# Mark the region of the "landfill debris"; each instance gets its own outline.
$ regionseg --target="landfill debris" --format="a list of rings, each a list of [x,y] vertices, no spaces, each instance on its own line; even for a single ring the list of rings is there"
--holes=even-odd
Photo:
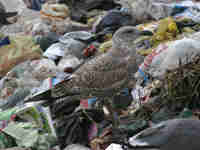
[[[199,10],[200,2],[191,0],[136,0],[132,1],[126,0],[40,0],[20,0],[10,1],[0,0],[0,27],[0,149],[21,150],[76,150],[80,149],[89,150],[108,150],[117,149],[121,150],[142,149],[190,149],[194,150],[199,149],[198,137],[200,136],[198,130],[200,114],[199,92],[200,88],[200,65],[199,46],[200,33]],[[179,131],[184,134],[180,136]]]
[[[47,49],[43,55],[44,56],[52,60],[55,60],[60,59],[58,58],[64,56],[64,51],[63,51],[60,43],[57,43],[53,44]]]
[[[200,7],[199,3],[194,1],[195,2],[191,1],[184,1],[182,2],[177,4],[174,9],[178,7],[181,8],[179,7],[185,8],[180,12],[178,12],[174,13],[174,17],[177,18],[187,18],[191,19],[196,22],[199,22],[199,7],[200,9],[199,5]]]
[[[30,106],[14,107],[14,108],[3,111],[0,112],[1,116],[1,124],[2,138],[6,140],[12,139],[15,140],[14,145],[7,145],[13,143],[4,143],[3,147],[0,148],[7,148],[12,146],[16,146],[30,148],[35,148],[33,147],[43,150],[41,149],[51,148],[51,144],[52,145],[56,144],[55,139],[56,141],[56,135],[54,130],[52,126],[50,125],[52,121],[48,115],[48,109],[45,109],[40,106],[28,105]],[[40,129],[41,131],[37,130],[36,128]],[[8,134],[8,137],[4,136]]]
[[[84,1],[64,0],[59,0],[59,3],[63,3],[69,6],[71,14],[70,15],[71,19],[78,22],[86,23],[87,19],[87,12],[88,12],[94,9],[99,9],[108,10],[119,6],[121,5],[117,4],[114,0],[100,0],[94,1],[88,0]]]
[[[77,143],[79,143],[85,145],[89,142],[90,135],[91,129],[93,133],[93,123],[96,123],[94,124],[101,122],[104,118],[104,114],[100,111],[94,109],[90,109],[88,110],[82,110],[75,112],[70,115],[66,116],[61,116],[61,117],[57,126],[56,125],[57,132],[59,135],[59,139],[60,143],[63,148],[70,144]],[[67,119],[68,121],[66,122],[63,120]],[[77,132],[79,133],[77,136]]]
[[[41,10],[42,6],[42,4],[44,4],[46,0],[23,0],[23,1],[26,5],[28,8],[38,11]]]
[[[59,39],[59,40],[62,45],[62,46],[64,53],[65,56],[70,55],[70,54],[75,56],[80,59],[83,58],[84,54],[83,56],[82,53],[87,46],[87,43],[82,42],[86,39],[88,39],[92,36],[91,33],[83,31],[78,31],[76,32],[71,32],[67,33]]]
[[[0,27],[3,25],[7,25],[12,23],[8,21],[7,18],[12,17],[17,15],[17,12],[6,12],[6,8],[4,7],[3,3],[0,2],[0,13],[1,17],[0,22]]]
[[[162,3],[157,2],[156,4],[156,0],[148,0],[144,1],[140,0],[135,0],[137,1],[130,2],[129,5],[129,9],[131,9],[132,16],[135,18],[138,24],[144,23],[148,21],[155,20],[163,19],[164,18],[170,16],[170,15],[172,11],[172,7],[167,6],[166,4],[161,2]],[[137,9],[140,8],[142,9]]]
[[[66,19],[64,18],[68,17],[69,13],[69,10],[67,6],[62,4],[51,4],[45,3],[46,4],[42,5],[42,8],[40,12],[41,13],[41,17],[45,19]]]
[[[10,43],[9,45],[5,45],[1,47],[0,48],[1,52],[0,53],[1,57],[0,58],[0,76],[4,76],[7,72],[18,64],[23,62],[27,60],[39,59],[41,56],[42,52],[39,46],[35,44],[32,37],[30,36],[21,36],[17,35],[19,36],[10,37]]]
[[[198,42],[192,39],[190,39],[184,38],[184,39],[173,42],[167,44],[163,44],[159,45],[157,49],[156,49],[149,55],[145,58],[144,62],[140,67],[140,72],[137,73],[136,76],[141,76],[139,77],[146,78],[142,74],[142,73],[147,74],[149,73],[152,76],[160,76],[165,72],[170,69],[176,68],[179,63],[180,58],[184,64],[186,60],[198,55],[199,48]]]
[[[9,37],[6,37],[0,40],[0,47],[5,45],[9,45],[10,43]]]
[[[48,34],[49,31],[50,33],[50,27],[46,24],[39,22],[37,23],[35,23],[32,28],[32,31],[31,31],[33,35],[44,35]]]
[[[33,35],[35,35],[36,44],[40,45],[40,48],[44,51],[45,51],[53,44],[58,42],[59,40],[59,36],[54,32],[48,32],[46,35],[44,32],[44,35],[41,35],[41,31],[42,32],[45,30],[40,30],[40,28],[38,33],[38,30],[36,29],[34,30],[33,28]],[[39,32],[39,36],[37,36],[37,35]],[[39,27],[39,25],[37,26]]]
[[[51,78],[56,77],[58,78],[58,75],[62,73],[61,72],[59,68],[57,68],[54,62],[50,60],[46,59],[40,59],[42,60],[28,61],[27,61],[18,65],[11,70],[11,71],[7,73],[7,75],[0,80],[0,89],[1,87],[0,95],[0,99],[7,99],[8,98],[10,102],[8,103],[12,103],[15,104],[14,100],[21,101],[23,101],[26,95],[24,95],[22,91],[25,89],[26,90],[30,90],[33,88],[38,87],[42,84],[40,83],[47,78]],[[14,93],[17,91],[16,90],[23,90],[20,92]],[[9,96],[12,96],[10,99]],[[6,102],[8,100],[5,100],[5,101]]]
[[[112,46],[112,40],[111,40],[109,41],[108,41],[100,45],[99,50],[99,51],[104,53],[108,51]]]
[[[135,25],[135,21],[130,14],[127,13],[122,11],[112,10],[114,11],[107,12],[109,13],[105,15],[101,20],[97,26],[95,27],[94,32],[96,32],[97,33],[107,29],[113,31],[111,32],[115,32],[118,29],[123,26],[134,25]]]
[[[162,109],[160,108],[165,108],[165,115],[168,111],[168,118],[173,118],[180,114],[183,109],[188,108],[194,111],[198,108],[199,104],[197,100],[195,99],[198,99],[198,92],[197,94],[195,89],[199,89],[198,85],[188,84],[186,87],[187,81],[191,80],[192,83],[196,81],[198,77],[199,76],[194,76],[197,78],[189,79],[192,75],[188,73],[190,72],[194,72],[198,73],[198,69],[194,69],[198,66],[199,58],[197,55],[192,61],[186,64],[185,65],[180,63],[179,67],[175,69],[169,71],[165,73],[164,78],[167,80],[162,80],[165,82],[161,82],[160,86],[156,87],[154,87],[150,95],[149,99],[134,112],[133,113],[136,118],[138,117],[141,119],[142,115],[146,119],[155,115]],[[179,101],[181,98],[181,102]],[[146,114],[148,111],[148,115]],[[165,100],[162,99],[164,98]]]
[[[154,36],[155,39],[154,40],[153,38],[154,42],[159,41],[169,40],[174,37],[176,37],[176,36],[178,33],[179,32],[177,27],[176,24],[172,18],[167,18],[162,20],[161,20],[158,28],[155,35],[154,34],[155,38]]]

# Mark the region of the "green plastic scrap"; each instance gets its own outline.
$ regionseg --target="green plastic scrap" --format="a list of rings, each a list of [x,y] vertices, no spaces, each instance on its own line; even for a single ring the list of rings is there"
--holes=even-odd
[[[17,109],[18,108],[11,108],[13,109],[9,109],[4,111],[0,111],[0,121],[5,120],[10,120],[11,116],[16,113]]]
[[[13,122],[9,123],[7,127],[3,129],[3,132],[7,134],[8,135],[9,135],[15,139],[18,146],[29,147],[33,147],[34,145],[35,142],[36,144],[38,137],[38,131],[33,129],[33,128],[30,127],[29,129],[24,129],[23,126],[25,126],[21,123],[18,123]],[[26,124],[25,122],[24,124]]]
[[[43,131],[48,133],[52,133],[51,128],[48,121],[47,116],[44,111],[45,111],[44,109],[41,113],[39,110],[36,106],[30,106],[32,107],[27,107],[20,109],[17,110],[17,115],[26,120],[33,123],[39,128],[43,129]]]
[[[37,129],[33,128],[32,124],[30,123],[22,123],[10,122],[7,127],[3,129],[3,132],[15,139],[17,146],[22,147],[31,148],[39,150],[46,150],[51,148],[51,147],[56,145],[56,139],[53,135],[47,134],[41,134]]]
[[[180,113],[178,117],[183,118],[189,118],[193,116],[193,112],[189,109],[188,108],[184,108],[184,110]]]
[[[0,132],[0,149],[3,149],[11,147],[17,146],[15,140],[11,137],[10,136],[5,134],[6,133]]]
[[[35,143],[34,147],[38,150],[46,150],[51,148],[55,146],[56,144],[56,138],[55,137],[48,134],[41,134],[43,135],[39,135],[37,142],[38,143]]]

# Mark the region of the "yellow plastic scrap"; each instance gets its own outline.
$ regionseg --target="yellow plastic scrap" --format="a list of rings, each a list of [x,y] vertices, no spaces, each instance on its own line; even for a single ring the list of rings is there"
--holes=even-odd
[[[138,25],[136,27],[137,29],[143,31],[143,30],[147,30],[153,32],[154,34],[154,30],[158,27],[159,23],[154,21],[154,22],[147,23]]]
[[[105,41],[110,41],[111,40],[113,35],[110,33],[106,34],[104,37]]]
[[[195,32],[192,28],[188,27],[185,27],[181,30],[184,32],[190,33],[194,33]]]
[[[154,42],[158,41],[162,41],[171,40],[176,37],[176,36],[179,32],[178,28],[174,20],[170,17],[166,18],[161,20],[156,33],[154,34],[153,39]]]
[[[92,27],[95,22],[96,22],[97,18],[95,17],[91,17],[93,18],[89,18],[87,21],[88,26],[91,27]]]
[[[112,46],[112,40],[105,42],[100,45],[99,50],[101,53],[104,53],[108,51]]]

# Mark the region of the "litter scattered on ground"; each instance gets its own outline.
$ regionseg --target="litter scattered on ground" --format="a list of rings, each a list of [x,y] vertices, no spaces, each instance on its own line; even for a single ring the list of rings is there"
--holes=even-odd
[[[200,145],[198,141],[200,137],[199,129],[200,107],[200,46],[199,42],[200,38],[200,0],[136,0],[132,1],[126,0],[86,0],[82,1],[72,0],[20,0],[10,1],[0,0],[0,137],[0,149],[11,150],[118,150],[145,149],[163,149],[200,150]]]

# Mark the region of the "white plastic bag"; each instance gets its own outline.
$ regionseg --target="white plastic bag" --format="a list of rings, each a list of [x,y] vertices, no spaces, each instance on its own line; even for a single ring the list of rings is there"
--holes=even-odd
[[[52,44],[44,53],[43,56],[44,56],[50,59],[55,60],[59,57],[63,57],[64,56],[64,52],[63,47],[60,43],[54,43],[56,44]]]
[[[144,80],[146,74],[149,74],[154,77],[163,75],[166,71],[167,70],[173,69],[178,67],[180,60],[182,64],[186,63],[186,61],[190,61],[192,57],[197,55],[200,54],[200,43],[196,40],[194,40],[190,38],[183,38],[185,39],[175,41],[168,43],[159,45],[156,49],[154,49],[152,53],[145,58],[144,62],[140,65],[139,70],[135,75],[136,78],[139,79],[143,78]]]
[[[60,61],[58,65],[58,68],[62,70],[63,72],[65,68],[70,68],[74,69],[82,63],[82,61],[81,61],[76,57],[72,55],[68,55],[68,56],[63,57]]]
[[[108,150],[123,150],[121,145],[117,144],[114,144],[114,143],[110,145],[105,149]]]

